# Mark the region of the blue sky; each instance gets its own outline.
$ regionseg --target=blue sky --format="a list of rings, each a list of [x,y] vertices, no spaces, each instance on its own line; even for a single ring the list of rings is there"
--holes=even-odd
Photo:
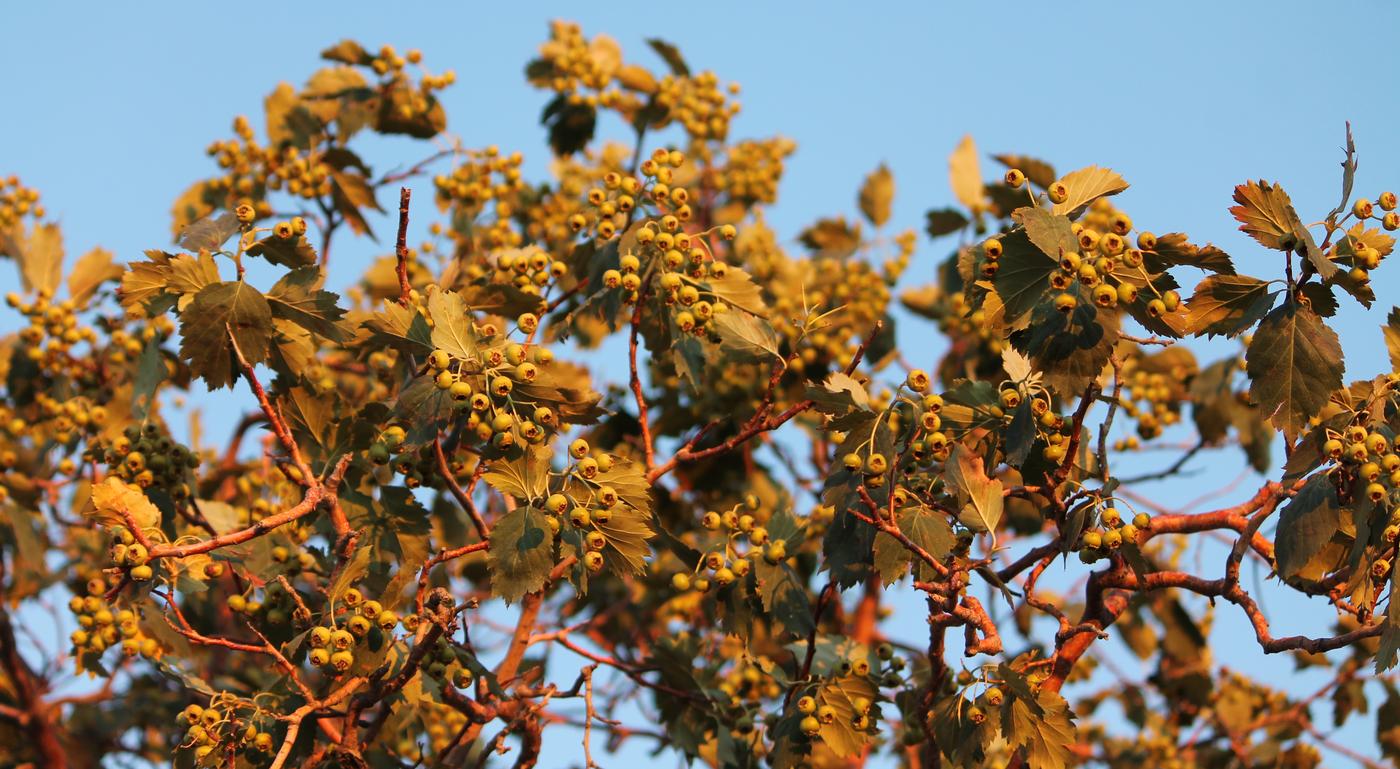
[[[1118,201],[1142,227],[1158,232],[1183,231],[1227,249],[1243,273],[1275,278],[1280,260],[1240,234],[1227,211],[1233,185],[1258,177],[1282,182],[1306,221],[1320,218],[1338,199],[1343,122],[1351,120],[1360,154],[1357,193],[1371,197],[1400,183],[1400,114],[1390,78],[1400,5],[1385,3],[1176,3],[1165,13],[1134,3],[707,3],[702,7],[631,3],[496,5],[242,2],[237,4],[9,4],[0,14],[0,59],[7,97],[0,124],[0,174],[16,173],[43,192],[47,207],[64,224],[70,259],[97,244],[128,260],[169,243],[169,203],[188,183],[211,173],[206,143],[229,135],[232,115],[248,113],[259,127],[262,98],[280,79],[299,83],[318,66],[317,51],[343,37],[422,49],[430,69],[454,68],[459,82],[444,94],[451,130],[472,147],[492,144],[526,153],[526,175],[541,179],[549,161],[537,116],[547,97],[524,84],[522,70],[556,16],[578,20],[588,34],[604,31],[619,40],[629,61],[657,63],[641,40],[655,35],[679,44],[694,69],[712,69],[745,87],[734,136],[787,135],[799,144],[769,221],[787,238],[819,215],[855,213],[855,190],[868,170],[886,161],[898,182],[891,228],[921,227],[923,210],[952,203],[945,156],[969,132],[984,152],[1020,152],[1052,160],[1062,172],[1092,163],[1113,167],[1133,185]],[[1338,324],[1352,379],[1372,375],[1385,365],[1378,326],[1393,303],[1394,266],[1384,264],[1375,277],[1380,301],[1370,313],[1345,298]],[[1230,665],[1281,681],[1293,664],[1258,654],[1244,623],[1221,611],[1213,633]],[[341,286],[381,249],[366,241],[338,243],[331,283]],[[942,349],[928,344],[927,327],[906,322],[902,336],[909,359],[931,367]],[[925,242],[901,286],[923,283],[949,244]],[[374,152],[380,170],[426,155],[425,146],[388,142]],[[1190,492],[1235,478],[1240,466],[1231,455],[1188,483]],[[1326,623],[1327,607],[1270,595],[1274,609]],[[1160,484],[1147,492],[1167,504],[1183,501],[1175,487]],[[13,270],[0,265],[0,290],[17,284]],[[1231,348],[1217,343],[1195,346],[1205,358]],[[233,400],[196,398],[210,412]],[[1322,623],[1285,624],[1280,630],[1325,629]],[[413,227],[420,234],[429,220],[422,205]],[[17,317],[6,309],[0,331],[16,327]],[[1261,479],[1249,478],[1234,494],[1245,496]],[[893,628],[916,638],[921,622]],[[1345,736],[1364,739],[1366,729],[1355,726]]]

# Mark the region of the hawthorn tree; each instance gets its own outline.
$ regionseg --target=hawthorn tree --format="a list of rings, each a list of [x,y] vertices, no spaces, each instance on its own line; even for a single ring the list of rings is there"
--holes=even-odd
[[[890,301],[918,236],[887,231],[895,180],[878,167],[858,190],[859,219],[819,218],[788,246],[766,225],[792,141],[731,139],[738,87],[691,69],[675,46],[649,39],[663,73],[624,60],[616,42],[558,22],[525,74],[542,91],[553,178],[526,181],[519,152],[454,140],[436,93],[455,79],[423,68],[420,53],[341,42],[301,89],[282,83],[267,97],[261,137],[245,117],[207,150],[219,169],[176,199],[172,245],[123,264],[98,248],[65,266],[61,235],[32,190],[11,176],[0,189],[0,252],[16,262],[24,290],[6,298],[27,321],[3,341],[0,417],[0,762],[43,767],[122,765],[123,758],[206,767],[536,765],[593,766],[624,744],[718,766],[1315,767],[1323,747],[1368,766],[1400,756],[1400,696],[1389,674],[1400,648],[1400,609],[1390,600],[1398,536],[1400,310],[1384,328],[1392,369],[1346,385],[1339,338],[1326,324],[1341,302],[1375,303],[1369,275],[1394,248],[1396,194],[1354,199],[1355,152],[1348,132],[1338,207],[1306,225],[1278,184],[1241,183],[1230,211],[1275,266],[1251,278],[1220,248],[1141,229],[1111,199],[1129,185],[1108,168],[1059,172],[1030,156],[994,155],[1005,175],[987,182],[970,138],[950,156],[955,207],[928,212],[928,237],[958,240],[929,282],[900,297],[947,338],[941,361],[927,344],[897,347]],[[1239,451],[1265,481],[1239,505],[1168,510],[1139,489],[1179,475],[1201,453]],[[1228,610],[1246,617],[1261,651],[1329,671],[1323,688],[1303,693],[1218,667],[1206,640],[1210,618]],[[1240,574],[1248,563],[1278,592],[1312,595],[1321,635],[1283,635]],[[227,388],[243,403],[227,439],[171,424],[180,400]],[[334,244],[374,236],[397,243],[340,296],[322,287]],[[433,147],[386,173],[356,149],[372,134],[431,140]],[[1376,748],[1340,744],[1328,734],[1380,695]],[[1146,681],[1100,667],[1114,643],[1156,668]],[[1200,362],[1182,339],[1238,338],[1237,353]],[[1128,477],[1141,449],[1176,450],[1179,459],[1157,472]],[[928,624],[917,644],[889,638],[890,612]],[[427,241],[408,245],[409,220],[432,221]]]

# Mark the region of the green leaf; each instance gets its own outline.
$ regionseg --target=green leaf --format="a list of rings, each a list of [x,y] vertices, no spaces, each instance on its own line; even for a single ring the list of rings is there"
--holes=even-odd
[[[268,302],[256,289],[241,281],[217,283],[203,288],[180,315],[181,343],[180,354],[190,365],[192,372],[204,379],[210,389],[231,386],[235,379],[232,339],[236,341],[246,360],[255,366],[267,357],[273,329],[271,310]]]
[[[319,267],[304,267],[292,271],[277,281],[266,295],[274,317],[289,320],[333,342],[344,342],[351,336],[341,322],[345,311],[337,305],[339,295],[320,289],[325,276]]]
[[[1003,736],[1013,747],[1024,749],[1029,769],[1065,769],[1073,756],[1070,747],[1076,741],[1076,731],[1072,721],[1073,715],[1064,699],[1056,692],[1041,689],[1034,701],[1015,696],[1001,707]]]
[[[836,711],[837,717],[832,723],[821,725],[820,737],[825,746],[839,757],[850,757],[859,754],[870,739],[870,733],[856,730],[853,725],[857,715],[853,702],[855,698],[862,698],[869,702],[877,701],[878,692],[867,677],[848,675],[828,682],[818,691],[817,700],[820,706],[830,706]],[[876,721],[875,708],[871,709],[871,720]]]
[[[1342,171],[1342,193],[1340,203],[1324,218],[1332,220],[1346,211],[1352,191],[1357,164],[1355,146],[1349,121],[1347,121],[1345,131],[1345,157],[1341,163]]]
[[[880,227],[887,222],[890,216],[895,187],[893,175],[883,162],[878,168],[866,177],[859,193],[858,202],[863,215],[876,227]]]
[[[1329,541],[1338,529],[1342,511],[1339,505],[1336,490],[1329,476],[1324,472],[1312,476],[1292,499],[1282,508],[1275,538],[1275,556],[1279,575],[1286,579],[1297,575]]]
[[[690,76],[690,70],[679,50],[676,46],[660,38],[648,38],[644,41],[665,61],[673,74],[680,77],[686,77]]]
[[[335,45],[325,49],[320,53],[320,57],[327,60],[340,62],[351,65],[368,66],[373,62],[373,56],[357,42],[346,38]]]
[[[1056,181],[1056,172],[1052,165],[1044,161],[1029,156],[1014,154],[999,154],[992,157],[1009,169],[1015,168],[1023,172],[1028,180],[1033,184],[1043,189],[1047,188]]]
[[[454,292],[438,290],[430,294],[428,301],[428,310],[433,322],[431,337],[433,346],[444,350],[454,357],[462,359],[478,360],[477,346],[472,326],[472,320],[463,299]]]
[[[144,423],[156,405],[155,397],[159,386],[166,376],[167,370],[158,339],[154,338],[147,342],[137,363],[136,375],[132,387],[131,402],[132,416]]]
[[[28,237],[19,224],[0,231],[0,255],[10,255],[17,263],[20,271],[21,283],[26,292],[41,289],[55,293],[61,282],[64,252],[61,232],[57,224],[35,224]]]
[[[1004,504],[1001,480],[987,478],[982,459],[960,443],[954,446],[950,457],[945,464],[944,477],[948,487],[956,492],[959,502],[963,507],[959,514],[959,520],[965,525],[977,532],[994,532],[1002,516]]]
[[[483,474],[482,479],[499,492],[513,496],[523,503],[544,497],[548,491],[548,477],[549,467],[547,455],[527,452],[516,459],[491,461],[490,468]]]
[[[689,383],[692,389],[697,392],[705,380],[704,372],[708,365],[707,345],[694,335],[686,334],[674,340],[670,351],[672,363],[680,377]]]
[[[964,207],[975,212],[984,209],[986,202],[977,149],[973,138],[966,134],[949,157],[949,172],[950,186],[955,196]]]
[[[1058,260],[1052,258],[1031,243],[1025,230],[1015,230],[1002,237],[1003,254],[999,261],[1000,266],[993,280],[993,284],[1004,305],[1005,321],[1008,327],[1016,328],[1024,327],[1031,313],[1049,289],[1049,276],[1059,269]]]
[[[648,542],[655,534],[650,525],[652,518],[651,485],[647,482],[644,466],[617,456],[612,468],[606,472],[600,472],[592,479],[585,481],[576,479],[567,491],[575,498],[589,498],[590,490],[605,486],[613,487],[620,499],[620,503],[612,508],[612,515],[606,523],[594,522],[607,539],[606,562],[621,574],[639,574],[644,572],[651,552]]]
[[[1310,418],[1321,411],[1332,392],[1341,386],[1344,367],[1338,336],[1310,309],[1292,302],[1285,302],[1267,315],[1258,328],[1246,354],[1247,372],[1251,380],[1250,396],[1290,443],[1306,427]]]
[[[380,310],[375,312],[361,323],[362,327],[369,329],[373,334],[372,338],[374,342],[395,347],[412,355],[428,355],[434,348],[432,330],[423,316],[414,308],[401,306],[396,302],[389,302]]]
[[[1065,201],[1052,205],[1052,213],[1075,218],[1094,201],[1103,197],[1115,195],[1127,189],[1129,185],[1122,177],[1112,170],[1095,166],[1091,166],[1065,174],[1059,181],[1067,187],[1068,195]]]
[[[284,238],[272,233],[250,245],[246,250],[247,255],[263,257],[273,264],[286,267],[297,268],[315,265],[319,259],[316,252],[304,235],[296,235],[292,237]]]
[[[832,372],[821,386],[808,386],[806,397],[814,401],[814,407],[821,412],[834,416],[841,416],[854,409],[870,411],[870,397],[865,387],[852,377],[842,372]]]
[[[1227,275],[1233,275],[1236,271],[1229,255],[1213,245],[1196,246],[1190,242],[1184,233],[1167,233],[1157,237],[1153,250],[1144,251],[1144,264],[1149,273],[1160,273],[1173,266],[1187,266]]]
[[[955,542],[950,523],[945,515],[923,505],[911,505],[898,511],[896,519],[901,532],[912,542],[940,560],[950,552]],[[933,569],[892,536],[881,532],[876,535],[875,542],[874,564],[885,585],[892,584],[903,577],[912,561],[919,579],[929,579],[933,574]]]
[[[720,337],[722,349],[735,354],[736,358],[761,360],[771,356],[780,358],[779,347],[780,341],[776,332],[767,321],[742,311],[728,311],[713,317],[712,325]]]
[[[1232,197],[1238,205],[1231,207],[1230,212],[1241,224],[1240,229],[1265,247],[1282,251],[1296,251],[1304,255],[1323,279],[1330,279],[1338,270],[1317,247],[1309,231],[1303,225],[1292,205],[1288,195],[1281,186],[1260,180],[1238,185]]]
[[[556,155],[567,156],[583,149],[592,139],[596,129],[597,115],[596,109],[586,104],[572,104],[565,94],[560,94],[546,106],[542,114],[541,123],[549,128],[549,142]]]
[[[716,298],[760,317],[765,316],[767,308],[764,302],[761,288],[748,273],[738,267],[728,266],[723,277],[709,277],[700,283],[699,287],[712,293]]]
[[[965,215],[953,208],[945,208],[941,209],[931,209],[926,212],[926,218],[925,229],[930,238],[937,238],[960,231],[968,225],[969,221]]]
[[[1400,307],[1393,307],[1387,317],[1386,325],[1382,329],[1391,365],[1393,371],[1400,371]]]
[[[182,248],[194,252],[206,251],[211,252],[218,251],[227,240],[239,231],[240,225],[235,214],[228,212],[213,213],[191,223],[182,230],[177,242]]]
[[[67,282],[70,297],[80,306],[84,306],[101,285],[109,281],[118,280],[123,276],[124,271],[122,266],[114,263],[112,253],[102,248],[95,248],[80,257],[69,274]]]
[[[1375,661],[1375,671],[1378,675],[1395,666],[1400,649],[1400,602],[1389,600]],[[1396,590],[1400,588],[1400,570],[1392,569],[1391,580],[1392,596]]]
[[[493,594],[509,603],[514,603],[524,596],[543,587],[554,564],[554,533],[546,522],[547,514],[530,505],[521,505],[495,522],[490,533],[488,560]]]
[[[349,170],[338,169],[332,171],[332,196],[337,210],[345,216],[346,220],[357,233],[368,235],[373,240],[374,235],[362,211],[366,208],[382,212],[382,208],[375,198],[373,189],[363,175]]]
[[[1271,283],[1243,275],[1212,275],[1197,285],[1195,293],[1187,302],[1187,329],[1195,336],[1237,335],[1251,327],[1266,314],[1272,305],[1274,294],[1269,291]]]
[[[1070,219],[1064,216],[1055,215],[1036,207],[1023,207],[1015,210],[1012,214],[1012,218],[1023,226],[1029,240],[1044,254],[1057,261],[1066,253],[1078,252],[1079,246]]]

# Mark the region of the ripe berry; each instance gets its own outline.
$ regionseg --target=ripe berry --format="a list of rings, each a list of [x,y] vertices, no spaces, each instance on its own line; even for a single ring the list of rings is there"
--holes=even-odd
[[[1023,172],[1015,167],[1007,171],[1004,176],[1004,183],[1014,189],[1018,189],[1025,183],[1026,178]]]
[[[1057,204],[1063,203],[1068,199],[1069,191],[1066,185],[1058,181],[1050,185],[1047,191],[1047,194],[1051,202]]]
[[[1357,218],[1363,220],[1368,219],[1373,215],[1374,207],[1370,200],[1363,198],[1354,202],[1352,212]]]
[[[815,737],[820,733],[821,723],[816,717],[808,715],[801,720],[799,726],[804,735],[811,737]]]

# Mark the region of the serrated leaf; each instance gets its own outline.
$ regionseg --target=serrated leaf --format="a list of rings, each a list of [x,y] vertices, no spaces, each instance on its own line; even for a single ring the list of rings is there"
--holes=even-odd
[[[742,311],[730,311],[715,316],[711,324],[720,337],[722,349],[735,354],[740,359],[764,359],[768,357],[780,357],[778,346],[780,341],[776,332],[767,321]]]
[[[1034,372],[1031,362],[1027,357],[1017,350],[1009,346],[1002,349],[1002,362],[1003,368],[1010,380],[1017,383],[1029,381]]]
[[[925,230],[930,238],[937,238],[960,231],[968,225],[969,221],[965,215],[953,208],[944,208],[942,209],[931,209],[926,212]]]
[[[679,50],[676,46],[660,38],[648,38],[645,42],[665,61],[673,74],[682,77],[690,76],[690,70]]]
[[[1339,269],[1328,260],[1316,245],[1310,232],[1303,225],[1292,205],[1288,195],[1281,186],[1260,180],[1236,186],[1233,197],[1237,205],[1230,208],[1230,212],[1241,224],[1240,229],[1265,247],[1282,251],[1292,250],[1303,254],[1322,278],[1331,279]]]
[[[340,62],[351,65],[368,66],[373,62],[373,56],[355,40],[345,39],[336,44],[321,51],[320,57],[327,60]]]
[[[249,255],[261,257],[273,264],[286,267],[299,268],[316,264],[318,259],[315,249],[303,234],[285,238],[273,233],[249,245],[245,252]]]
[[[140,488],[126,483],[112,475],[92,487],[89,507],[83,511],[85,515],[100,524],[110,527],[125,527],[127,515],[143,530],[155,529],[160,523],[160,511],[145,495]]]
[[[978,211],[985,207],[986,201],[976,145],[971,135],[965,135],[949,157],[949,172],[950,186],[955,196],[961,204],[969,210]]]
[[[1272,305],[1273,295],[1270,291],[1271,283],[1244,275],[1212,275],[1197,285],[1195,293],[1186,303],[1186,329],[1195,336],[1237,335],[1251,327],[1266,314]]]
[[[205,251],[212,252],[218,251],[227,240],[240,230],[240,225],[236,216],[228,211],[209,215],[191,223],[182,230],[176,242],[183,248],[193,252]]]
[[[124,273],[123,266],[113,263],[113,253],[101,248],[94,248],[79,258],[71,270],[67,281],[69,296],[80,306],[85,306],[87,302],[103,283],[120,279]]]
[[[472,329],[472,320],[463,299],[455,292],[438,290],[430,294],[428,301],[428,310],[433,322],[431,336],[432,344],[459,359],[476,360],[478,356],[475,335]]]
[[[763,299],[762,290],[749,274],[739,267],[727,266],[724,276],[717,278],[712,276],[700,282],[701,290],[707,290],[720,300],[758,316],[763,317],[766,313],[767,308]]]
[[[255,365],[266,359],[273,330],[271,309],[263,295],[245,282],[236,281],[213,284],[199,291],[180,316],[181,341],[180,356],[190,363],[192,372],[204,379],[210,389],[232,385],[235,376],[230,333],[249,363]]]
[[[514,603],[524,596],[543,587],[554,564],[553,549],[555,535],[546,521],[547,514],[531,505],[520,505],[497,520],[492,527],[489,540],[488,559],[493,594],[508,603]]]
[[[823,744],[839,757],[848,757],[858,755],[871,738],[867,732],[855,730],[853,724],[857,715],[853,702],[857,698],[862,698],[868,702],[874,702],[878,697],[878,692],[866,677],[848,675],[828,682],[818,691],[817,700],[820,706],[834,708],[837,716],[832,723],[822,724],[820,735]]]
[[[944,477],[950,489],[956,492],[959,502],[963,506],[959,514],[959,520],[965,525],[977,532],[994,532],[1001,519],[1004,507],[1003,488],[1000,480],[990,478],[986,475],[982,459],[960,443],[954,446],[949,459],[945,462]]]
[[[1342,192],[1340,202],[1325,218],[1330,220],[1334,219],[1346,210],[1352,191],[1357,164],[1355,146],[1349,121],[1345,125],[1345,144],[1344,148],[1345,156],[1341,163],[1342,171]]]
[[[1387,323],[1382,329],[1391,365],[1393,371],[1400,371],[1400,307],[1393,307],[1387,317]]]
[[[1235,274],[1236,270],[1228,254],[1211,244],[1200,246],[1192,244],[1184,233],[1167,233],[1157,237],[1154,248],[1143,252],[1145,266],[1149,273],[1160,273],[1173,266],[1189,266],[1208,271],[1230,275]]]
[[[1266,316],[1258,327],[1246,354],[1247,372],[1251,379],[1250,395],[1275,427],[1282,431],[1290,443],[1307,425],[1309,419],[1320,411],[1333,391],[1341,386],[1344,368],[1342,351],[1337,335],[1310,309],[1292,302],[1285,302]]]
[[[425,355],[433,351],[432,331],[426,320],[416,309],[402,306],[395,302],[388,302],[384,307],[363,321],[361,325],[371,331],[375,338],[410,354]]]
[[[1057,179],[1054,167],[1046,162],[1029,156],[1013,154],[999,154],[992,157],[1009,169],[1015,168],[1023,172],[1030,182],[1043,189],[1047,188]]]
[[[273,285],[266,296],[274,317],[289,320],[330,341],[342,342],[349,338],[349,333],[341,323],[345,310],[338,306],[339,295],[321,289],[324,275],[318,267],[303,267],[286,274]]]
[[[999,268],[993,280],[996,292],[1003,302],[1005,323],[1010,328],[1023,328],[1030,315],[1049,289],[1049,276],[1059,269],[1058,261],[1051,258],[1031,243],[1024,230],[1015,230],[1002,237],[1003,253],[999,261]]]
[[[1070,172],[1059,180],[1068,190],[1066,201],[1052,205],[1052,213],[1073,218],[1083,211],[1094,201],[1100,198],[1115,195],[1127,189],[1129,185],[1120,175],[1110,169],[1093,166]]]
[[[814,401],[814,406],[821,412],[835,416],[840,416],[853,409],[870,410],[870,397],[865,387],[852,377],[844,372],[832,372],[820,386],[809,386],[806,395]]]
[[[1012,218],[1022,225],[1030,242],[1047,256],[1058,261],[1066,253],[1073,253],[1079,250],[1078,240],[1072,228],[1072,223],[1068,217],[1053,214],[1037,207],[1021,207],[1012,212]]]
[[[362,211],[366,208],[382,212],[382,208],[375,198],[373,189],[363,175],[349,170],[338,169],[332,171],[332,197],[337,210],[345,216],[346,220],[357,233],[368,235],[373,240],[374,235]]]
[[[920,505],[912,505],[897,511],[896,520],[902,533],[912,542],[940,560],[950,553],[955,541],[951,526],[946,516],[941,513]],[[933,568],[919,558],[892,536],[881,532],[876,535],[874,549],[874,564],[885,585],[893,584],[906,574],[911,560],[920,579],[930,579],[933,575]]]
[[[1330,540],[1339,527],[1341,513],[1335,488],[1330,477],[1324,472],[1312,476],[1286,505],[1282,508],[1275,537],[1275,552],[1278,574],[1286,579],[1299,573]]]
[[[1070,747],[1076,740],[1076,732],[1068,705],[1056,691],[1040,690],[1032,701],[1021,697],[1012,697],[1002,708],[1002,736],[1014,747],[1025,751],[1027,765],[1032,769],[1064,769],[1073,757]]]
[[[61,283],[64,252],[61,230],[56,223],[35,224],[26,237],[21,227],[17,225],[6,231],[0,231],[0,254],[8,254],[15,259],[19,267],[22,286],[26,291],[43,290],[52,293],[56,292]]]
[[[895,189],[893,175],[883,162],[879,167],[865,178],[858,197],[858,202],[863,215],[876,227],[882,226],[889,220]]]

